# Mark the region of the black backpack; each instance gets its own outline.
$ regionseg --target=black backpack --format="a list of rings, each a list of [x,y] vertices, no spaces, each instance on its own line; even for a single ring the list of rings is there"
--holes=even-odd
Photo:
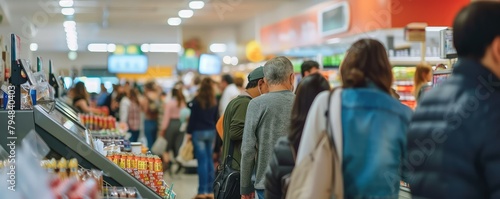
[[[230,141],[228,156],[226,158],[223,164],[218,168],[219,172],[217,176],[213,185],[215,199],[241,199],[240,190],[240,170],[234,170],[231,166],[232,160],[234,159],[232,156],[234,149],[233,143],[234,142]],[[234,160],[237,162],[239,161]]]

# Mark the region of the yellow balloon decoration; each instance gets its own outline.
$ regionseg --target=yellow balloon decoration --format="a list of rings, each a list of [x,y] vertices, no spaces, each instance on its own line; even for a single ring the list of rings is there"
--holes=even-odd
[[[119,55],[121,55],[125,53],[125,47],[122,45],[116,45],[116,50],[115,48],[114,54]]]
[[[196,53],[194,49],[188,48],[190,49],[186,49],[185,54],[186,57],[195,57],[196,55]]]
[[[264,60],[265,58],[262,52],[261,46],[257,41],[253,40],[254,41],[250,41],[246,46],[246,56],[249,61],[254,62],[259,62]]]

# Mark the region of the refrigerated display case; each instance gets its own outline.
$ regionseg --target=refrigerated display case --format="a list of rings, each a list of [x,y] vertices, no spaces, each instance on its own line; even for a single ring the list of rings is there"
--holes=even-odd
[[[91,135],[78,121],[71,117],[71,111],[64,111],[62,107],[56,108],[49,113],[50,107],[46,106],[36,105],[33,110],[16,111],[16,124],[14,125],[16,129],[17,143],[21,143],[21,141],[31,129],[35,129],[38,134],[51,149],[48,158],[54,158],[58,159],[62,157],[67,159],[76,158],[82,168],[92,168],[103,171],[105,184],[112,186],[125,187],[136,187],[137,189],[144,198],[162,198],[147,186],[125,171],[102,155],[93,148],[93,140]],[[0,111],[0,120],[6,119],[8,115],[6,111]],[[0,129],[0,135],[7,135],[7,128]],[[64,106],[62,103],[58,105]]]
[[[400,97],[400,101],[404,104],[413,109],[414,109],[416,105],[416,101],[414,96],[413,94],[414,84],[414,80],[413,80],[415,73],[416,67],[414,66],[394,66],[393,69],[394,78],[394,82],[393,87],[399,95]]]

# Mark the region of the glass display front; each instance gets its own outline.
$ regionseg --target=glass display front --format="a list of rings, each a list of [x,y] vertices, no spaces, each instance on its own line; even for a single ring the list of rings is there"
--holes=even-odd
[[[53,110],[52,112],[48,112],[49,109],[50,111],[50,107],[47,106],[49,105],[42,105],[43,109],[47,112],[52,120],[58,123],[65,128],[70,132],[77,136],[81,141],[86,143],[90,145],[92,145],[92,139],[90,134],[83,128],[79,125],[75,121],[71,119],[58,109]]]

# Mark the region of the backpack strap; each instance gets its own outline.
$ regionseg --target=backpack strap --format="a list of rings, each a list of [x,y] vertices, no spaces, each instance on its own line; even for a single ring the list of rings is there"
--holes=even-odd
[[[325,114],[326,120],[326,129],[328,133],[329,139],[332,147],[335,147],[337,152],[337,157],[342,164],[343,144],[343,136],[341,118],[342,120],[341,113],[341,98],[342,88],[334,88],[330,93],[328,100],[327,110]],[[335,114],[332,119],[332,114]]]

